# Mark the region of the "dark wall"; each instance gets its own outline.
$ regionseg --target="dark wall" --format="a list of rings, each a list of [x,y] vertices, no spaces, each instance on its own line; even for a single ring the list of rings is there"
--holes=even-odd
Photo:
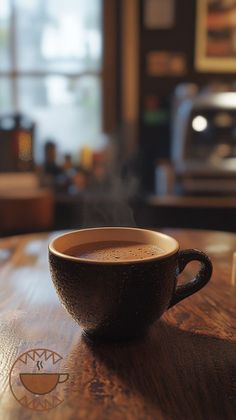
[[[211,73],[201,73],[196,71],[194,67],[195,39],[196,3],[197,0],[175,0],[175,22],[173,28],[169,29],[153,30],[148,30],[144,28],[143,19],[143,14],[144,0],[140,0],[140,6],[141,10],[140,17],[140,147],[143,176],[143,182],[145,190],[153,190],[154,186],[154,172],[155,162],[159,159],[168,159],[170,155],[170,146],[171,142],[170,129],[170,110],[171,98],[175,88],[179,83],[188,82],[197,83],[200,87],[214,81],[230,82],[236,79],[235,74]],[[187,69],[186,74],[181,77],[151,77],[146,74],[146,56],[148,52],[153,50],[161,51],[180,52],[186,54]],[[147,96],[152,95],[158,99],[159,104],[159,108],[162,113],[162,117],[159,123],[147,122],[145,118],[145,110],[147,106]]]

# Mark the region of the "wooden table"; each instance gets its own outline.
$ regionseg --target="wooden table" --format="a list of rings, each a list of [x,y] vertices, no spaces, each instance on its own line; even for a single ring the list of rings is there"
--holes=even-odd
[[[236,249],[236,235],[218,232],[173,230],[169,232],[180,241],[181,248],[196,247],[206,251],[212,259],[214,266],[214,273],[211,282],[201,291],[180,303],[165,314],[162,319],[154,324],[147,337],[139,341],[120,344],[106,344],[92,345],[83,339],[80,328],[69,316],[59,302],[50,280],[47,261],[47,245],[53,234],[37,234],[1,239],[0,244],[0,312],[0,418],[5,420],[44,419],[84,419],[88,420],[125,419],[160,420],[164,419],[199,420],[236,419],[236,286],[231,279],[232,254]],[[63,402],[55,408],[42,412],[38,411],[37,402],[41,398],[26,390],[37,401],[32,404],[34,409],[25,408],[14,397],[9,385],[9,378],[14,393],[19,385],[23,393],[24,388],[17,375],[13,375],[17,367],[27,369],[28,364],[17,359],[21,354],[33,349],[47,349],[57,352],[61,357],[53,372],[66,373],[70,376],[66,382],[57,385],[56,391]],[[27,360],[35,364],[34,372],[44,373],[46,361],[46,353],[39,352]],[[195,263],[186,268],[183,280],[187,279],[196,268]],[[45,395],[50,406],[50,393]],[[30,400],[21,400],[22,404],[29,404]]]

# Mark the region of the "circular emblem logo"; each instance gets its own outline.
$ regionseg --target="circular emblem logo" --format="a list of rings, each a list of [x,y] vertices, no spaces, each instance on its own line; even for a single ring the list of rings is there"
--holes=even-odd
[[[17,401],[23,406],[36,411],[42,411],[49,410],[56,407],[64,401],[64,388],[63,384],[68,380],[70,374],[61,371],[61,367],[63,358],[57,353],[48,349],[33,349],[21,354],[14,363],[11,369],[9,379],[11,392]]]

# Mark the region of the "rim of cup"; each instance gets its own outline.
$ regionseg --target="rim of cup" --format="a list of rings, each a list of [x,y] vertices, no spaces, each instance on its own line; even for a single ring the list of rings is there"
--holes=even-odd
[[[179,243],[172,237],[166,234],[157,231],[141,228],[119,227],[96,227],[76,230],[57,235],[57,236],[52,239],[48,247],[50,252],[54,255],[63,259],[80,263],[106,265],[118,265],[135,263],[141,263],[163,259],[171,256],[178,252],[179,248]],[[142,258],[130,258],[127,260],[122,260],[117,261],[111,260],[100,260],[78,257],[67,254],[67,250],[75,246],[82,245],[88,243],[118,241],[137,242],[141,244],[145,244],[156,245],[164,251],[155,255]]]

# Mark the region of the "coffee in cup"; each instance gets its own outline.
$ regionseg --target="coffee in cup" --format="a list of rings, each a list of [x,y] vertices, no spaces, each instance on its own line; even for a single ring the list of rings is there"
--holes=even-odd
[[[98,243],[91,243],[79,245],[69,248],[65,254],[80,258],[92,261],[115,262],[119,260],[122,261],[129,261],[138,259],[143,260],[150,258],[152,256],[158,255],[164,252],[161,248],[156,245],[152,244],[144,244],[140,242],[122,241],[102,241]]]

